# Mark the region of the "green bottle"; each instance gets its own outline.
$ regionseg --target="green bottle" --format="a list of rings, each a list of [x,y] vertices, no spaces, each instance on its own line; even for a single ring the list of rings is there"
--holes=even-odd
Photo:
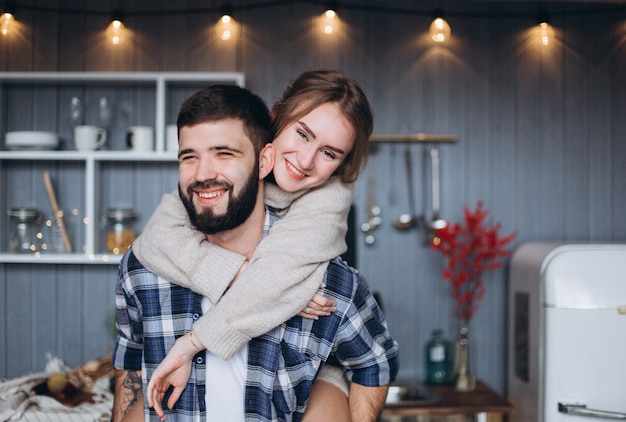
[[[427,342],[425,351],[426,353],[426,369],[427,377],[426,381],[428,384],[439,385],[449,384],[451,382],[452,370],[452,350],[451,343],[447,340],[443,338],[442,330],[438,329],[432,331],[432,338]]]

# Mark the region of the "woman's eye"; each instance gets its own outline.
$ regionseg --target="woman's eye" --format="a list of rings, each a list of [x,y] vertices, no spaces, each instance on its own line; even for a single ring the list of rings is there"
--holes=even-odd
[[[336,156],[332,151],[328,150],[324,150],[322,151],[325,156],[326,157],[333,160],[337,157]]]
[[[303,139],[303,140],[308,141],[308,137],[306,133],[305,132],[301,130],[297,130],[298,135]]]

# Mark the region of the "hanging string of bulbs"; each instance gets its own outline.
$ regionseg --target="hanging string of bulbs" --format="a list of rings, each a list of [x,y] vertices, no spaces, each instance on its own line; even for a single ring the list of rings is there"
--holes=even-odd
[[[299,3],[305,3],[321,5],[325,8],[321,18],[321,29],[323,33],[330,36],[335,33],[340,22],[338,10],[356,10],[386,13],[407,14],[421,16],[430,16],[432,20],[428,32],[434,43],[444,43],[450,39],[452,30],[445,17],[520,17],[521,13],[468,13],[458,12],[445,15],[443,9],[428,10],[409,8],[402,8],[387,6],[376,6],[352,3],[340,3],[336,1],[318,2],[320,1],[274,0],[273,1],[257,2],[237,6],[237,11],[274,7]],[[110,15],[111,20],[107,28],[107,36],[113,45],[119,45],[124,37],[125,26],[124,22],[128,17],[145,16],[166,16],[198,14],[219,14],[220,17],[216,25],[219,36],[222,40],[227,41],[233,37],[238,24],[234,18],[234,7],[228,3],[219,7],[205,8],[179,9],[138,11],[126,13],[120,8],[114,9]],[[19,9],[13,1],[8,1],[4,6],[0,15],[0,35],[8,36],[16,22],[15,13]],[[552,31],[550,27],[550,17],[546,9],[541,9],[535,16],[541,32],[541,43],[548,46]],[[104,15],[104,12],[85,9],[76,9],[30,6],[22,8],[34,11],[81,14]],[[622,4],[613,5],[581,10],[559,11],[558,16],[583,13],[612,12],[618,10],[626,10],[626,5]]]

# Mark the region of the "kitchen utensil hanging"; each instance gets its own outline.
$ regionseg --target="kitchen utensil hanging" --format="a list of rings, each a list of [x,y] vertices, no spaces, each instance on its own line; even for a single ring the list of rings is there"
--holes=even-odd
[[[427,228],[428,242],[438,244],[440,240],[436,232],[446,227],[448,222],[440,217],[440,196],[441,192],[440,181],[440,157],[438,148],[434,147],[429,150],[431,173],[431,218],[426,225]]]
[[[429,166],[430,172],[430,179],[431,185],[430,190],[431,202],[430,219],[428,219],[426,209],[422,215],[417,215],[414,196],[412,161],[410,150],[408,146],[405,152],[405,156],[406,178],[410,211],[409,213],[401,214],[394,223],[395,228],[401,230],[407,230],[413,228],[425,227],[426,232],[427,242],[438,243],[439,239],[437,235],[437,231],[447,227],[447,221],[440,217],[440,200],[441,196],[440,175],[440,156],[438,148],[434,147],[424,149],[423,165],[424,170]],[[428,171],[424,171],[424,181],[426,182]],[[427,188],[425,186],[424,193],[426,197]]]
[[[401,214],[395,222],[394,220],[394,227],[400,230],[407,230],[417,226],[420,217],[416,215],[413,180],[412,161],[410,148],[408,145],[405,150],[405,161],[406,179],[408,191],[409,211],[408,213]]]
[[[375,189],[374,172],[371,166],[368,170],[368,220],[361,224],[361,229],[365,234],[365,242],[367,245],[371,245],[375,243],[374,230],[379,227],[382,222],[381,211],[380,207],[375,203]]]

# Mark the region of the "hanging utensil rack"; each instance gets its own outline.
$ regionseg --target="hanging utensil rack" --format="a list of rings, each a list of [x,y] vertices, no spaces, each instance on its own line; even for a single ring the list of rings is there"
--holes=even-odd
[[[371,142],[409,142],[432,143],[452,143],[457,142],[458,138],[457,134],[437,134],[417,133],[412,134],[373,134],[369,137]]]

